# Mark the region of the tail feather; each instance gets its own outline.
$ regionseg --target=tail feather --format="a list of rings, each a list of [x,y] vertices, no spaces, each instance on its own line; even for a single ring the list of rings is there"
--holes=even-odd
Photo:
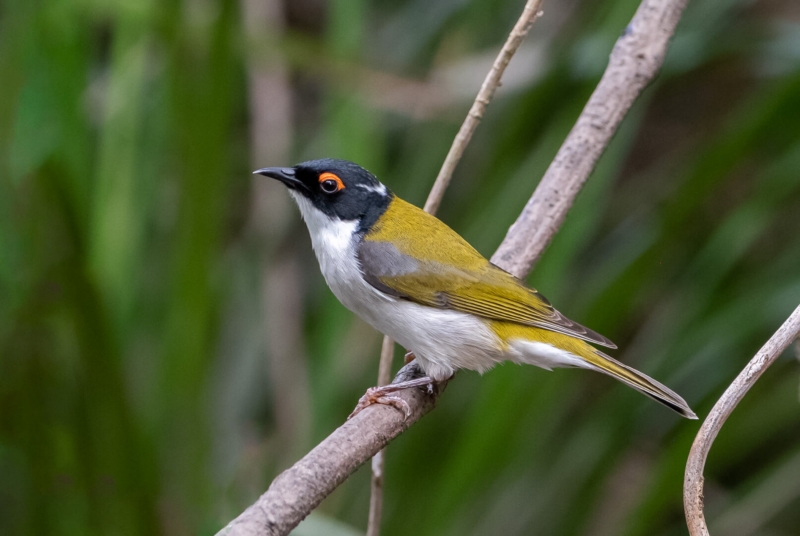
[[[593,348],[594,353],[582,356],[592,367],[630,386],[675,411],[688,419],[697,419],[697,416],[679,395],[661,383]]]

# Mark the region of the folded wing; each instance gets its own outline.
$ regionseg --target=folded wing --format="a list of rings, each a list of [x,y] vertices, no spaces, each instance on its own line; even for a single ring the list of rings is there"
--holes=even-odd
[[[617,347],[605,337],[563,316],[537,291],[526,286],[518,279],[493,265],[453,232],[457,240],[437,241],[437,244],[447,244],[444,249],[438,248],[433,260],[421,261],[407,254],[390,242],[372,239],[368,236],[361,240],[358,247],[358,257],[364,278],[375,288],[387,294],[432,307],[460,311],[489,319],[512,322],[546,329],[611,348]],[[461,260],[456,264],[446,262],[451,258]],[[458,250],[448,252],[446,248]]]

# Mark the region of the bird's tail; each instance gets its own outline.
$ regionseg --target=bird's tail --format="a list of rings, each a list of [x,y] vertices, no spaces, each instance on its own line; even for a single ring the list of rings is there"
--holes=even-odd
[[[616,360],[592,347],[593,352],[585,354],[581,356],[591,367],[612,377],[630,386],[675,411],[686,418],[697,420],[697,416],[679,395],[659,382],[640,372]]]

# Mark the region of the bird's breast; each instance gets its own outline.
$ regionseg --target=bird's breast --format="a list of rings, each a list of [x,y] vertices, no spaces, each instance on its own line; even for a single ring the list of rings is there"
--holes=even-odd
[[[405,348],[415,353],[426,374],[438,380],[447,379],[456,369],[463,368],[484,371],[503,359],[503,343],[484,320],[473,315],[452,310],[435,308],[385,294],[368,283],[363,277],[357,258],[358,235],[356,222],[337,221],[330,219],[323,221],[316,215],[307,216],[304,211],[310,232],[314,251],[327,284],[339,301],[379,331],[391,337]]]

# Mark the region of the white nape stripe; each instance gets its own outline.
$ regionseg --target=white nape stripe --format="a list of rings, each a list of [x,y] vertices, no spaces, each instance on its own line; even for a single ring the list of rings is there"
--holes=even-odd
[[[356,187],[369,191],[377,193],[383,196],[387,195],[387,188],[382,183],[378,183],[378,185],[357,184]]]

